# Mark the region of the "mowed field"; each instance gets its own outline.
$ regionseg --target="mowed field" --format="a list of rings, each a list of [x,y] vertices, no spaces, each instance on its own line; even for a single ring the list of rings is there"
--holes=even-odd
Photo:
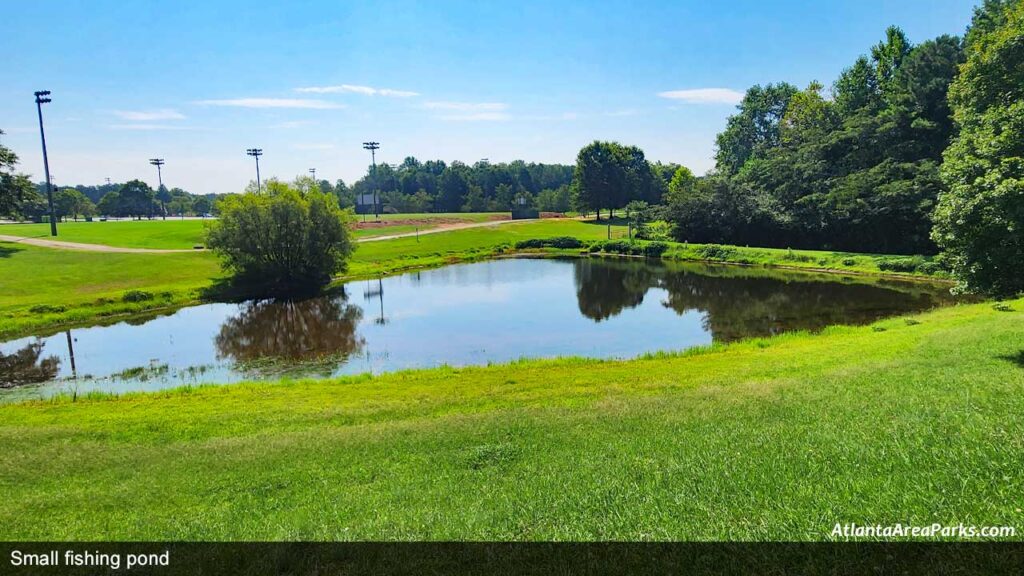
[[[204,231],[209,220],[168,218],[151,220],[122,220],[102,222],[63,222],[58,224],[58,235],[54,240],[134,248],[167,249],[190,249],[204,244]],[[383,214],[378,223],[370,214],[365,223],[361,214],[354,217],[356,238],[406,233],[465,223],[477,223],[509,218],[508,213],[426,213],[422,214]],[[49,224],[0,224],[0,235],[5,235],[51,239]]]
[[[8,540],[549,540],[829,540],[835,523],[875,524],[1024,526],[1024,474],[1024,299],[997,310],[989,303],[951,307],[908,319],[896,317],[868,327],[830,329],[819,335],[794,334],[702,350],[623,361],[565,359],[461,369],[446,368],[334,380],[234,385],[115,397],[100,396],[0,406],[0,536]]]

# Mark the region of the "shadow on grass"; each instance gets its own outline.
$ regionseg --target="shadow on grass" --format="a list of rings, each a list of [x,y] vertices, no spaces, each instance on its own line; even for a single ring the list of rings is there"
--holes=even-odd
[[[8,258],[17,252],[23,251],[25,249],[10,243],[0,243],[0,258]]]
[[[610,223],[614,226],[625,226],[628,224],[628,220],[622,216],[616,216],[610,220],[605,213],[600,221],[592,219],[580,220],[583,224],[606,226]]]
[[[999,356],[1000,359],[1005,360],[1011,362],[1015,364],[1020,368],[1024,368],[1024,349],[1023,349],[1014,354],[1010,354]]]

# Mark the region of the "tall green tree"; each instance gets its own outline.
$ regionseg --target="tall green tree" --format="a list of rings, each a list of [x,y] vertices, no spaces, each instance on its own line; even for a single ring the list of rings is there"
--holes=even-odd
[[[749,159],[760,157],[769,149],[777,145],[780,139],[780,123],[791,98],[798,90],[792,85],[784,82],[778,84],[758,85],[750,87],[738,107],[739,112],[728,119],[726,129],[716,137],[716,162],[719,170],[728,174],[736,174]]]
[[[967,59],[950,88],[950,100],[959,133],[945,153],[941,176],[949,189],[941,195],[935,217],[934,237],[952,266],[954,273],[967,289],[1002,296],[1010,296],[1024,292],[1024,2],[1006,3],[991,2],[976,13],[972,30],[968,35]]]
[[[18,156],[7,147],[0,145],[0,218],[18,218],[24,216],[26,209],[34,203],[42,201],[27,175],[15,172],[18,162]],[[0,136],[4,132],[0,130]]]
[[[155,194],[151,187],[143,181],[135,179],[128,182],[123,185],[119,191],[120,204],[120,208],[126,215],[135,217],[141,219],[142,216],[148,216],[152,215]]]

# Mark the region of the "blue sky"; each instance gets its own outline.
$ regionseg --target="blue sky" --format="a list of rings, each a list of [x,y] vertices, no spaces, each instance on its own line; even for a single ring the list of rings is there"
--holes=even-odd
[[[572,163],[579,148],[593,139],[611,139],[643,147],[649,159],[682,163],[701,173],[711,168],[715,139],[741,92],[751,85],[785,80],[801,86],[815,79],[830,85],[840,71],[882,37],[886,25],[898,24],[915,43],[946,33],[962,34],[970,18],[973,2],[944,0],[859,1],[485,2],[236,2],[64,1],[53,3],[4,0],[0,45],[5,58],[0,65],[0,129],[5,131],[2,142],[20,154],[23,170],[41,180],[42,164],[32,91],[51,89],[53,102],[44,108],[52,172],[58,185],[157,178],[147,158],[165,157],[165,183],[199,193],[238,191],[254,176],[245,148],[262,147],[261,174],[291,179],[314,166],[321,178],[354,180],[370,161],[360,142],[372,139],[382,143],[377,160],[396,164],[410,154],[422,159],[561,162]]]

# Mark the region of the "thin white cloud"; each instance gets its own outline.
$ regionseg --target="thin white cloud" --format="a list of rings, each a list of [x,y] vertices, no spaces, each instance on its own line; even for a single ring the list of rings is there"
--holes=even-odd
[[[298,121],[287,121],[278,123],[271,126],[271,128],[284,129],[294,129],[309,126],[313,124],[311,121],[305,120],[300,120]]]
[[[136,124],[116,124],[108,125],[108,128],[116,130],[139,130],[148,131],[171,130],[192,130],[193,128],[185,126],[160,124],[142,123]]]
[[[742,101],[744,94],[738,91],[726,88],[702,88],[698,89],[691,89],[667,91],[656,94],[662,98],[677,100],[689,103],[706,104],[738,104]]]
[[[147,122],[171,120],[181,120],[187,117],[174,109],[156,109],[158,110],[138,111],[134,111],[114,110],[113,114],[124,120],[134,122]]]
[[[634,116],[639,114],[639,111],[635,109],[626,109],[622,110],[618,110],[605,113],[605,116],[614,117],[619,117]]]
[[[479,103],[463,102],[441,101],[427,102],[422,106],[429,109],[479,113],[486,112],[500,112],[507,109],[508,105],[504,103],[490,102]]]
[[[419,93],[405,90],[398,90],[387,88],[376,88],[367,86],[342,84],[342,85],[297,88],[296,91],[302,93],[324,94],[339,93],[354,93],[372,96],[382,96],[389,97],[406,98],[419,96]]]
[[[305,109],[337,109],[346,107],[342,104],[327,101],[314,99],[259,98],[237,98],[235,99],[218,99],[197,101],[197,104],[211,106],[239,107],[246,108],[282,108]]]
[[[502,112],[477,112],[477,113],[445,115],[438,116],[438,119],[450,121],[466,121],[470,122],[479,121],[505,121],[512,118],[509,114]]]
[[[293,149],[298,150],[312,151],[317,150],[332,150],[336,148],[335,144],[325,143],[301,143],[299,144],[295,144],[291,146]]]

